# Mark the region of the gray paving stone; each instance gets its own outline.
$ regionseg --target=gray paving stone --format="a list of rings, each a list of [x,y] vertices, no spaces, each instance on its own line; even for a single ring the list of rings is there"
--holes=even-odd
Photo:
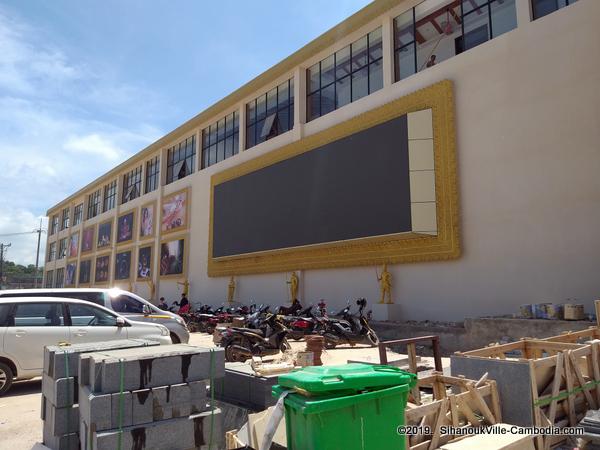
[[[43,441],[44,445],[52,450],[79,450],[79,438],[78,434],[74,433],[69,435],[57,436],[47,435],[44,433]]]
[[[118,446],[119,434],[121,434],[121,450],[163,450],[168,449],[172,450],[203,449],[208,450],[212,435],[212,445],[209,447],[215,450],[224,448],[224,433],[222,425],[222,418],[220,410],[215,409],[214,414],[209,411],[187,417],[164,420],[143,425],[124,428],[121,432],[115,430],[93,433],[93,444],[89,450],[115,450]],[[211,420],[212,422],[212,434],[211,431]]]
[[[184,344],[170,345],[157,348],[141,348],[90,353],[81,361],[82,365],[87,364],[90,372],[85,381],[82,375],[80,382],[93,385],[92,390],[97,393],[113,393],[119,391],[122,381],[124,390],[136,390],[177,384],[208,379],[211,375],[211,357],[212,359],[212,375],[216,378],[222,377],[224,373],[224,354],[223,349],[210,349],[197,347]],[[87,369],[81,370],[87,373]]]
[[[124,391],[123,394],[119,393],[111,394],[112,401],[111,416],[111,428],[119,428],[119,415],[121,412],[121,426],[125,427],[133,425],[133,409],[132,394],[128,391]]]
[[[59,408],[73,405],[78,403],[77,377],[73,377],[54,379],[45,373],[42,374],[42,394],[54,405]]]
[[[96,395],[91,393],[89,387],[79,387],[79,393],[80,401],[79,405],[80,417],[87,425],[91,425],[95,430],[104,430],[112,428],[112,397],[110,394],[102,395]]]
[[[101,351],[113,349],[119,349],[152,346],[158,346],[159,342],[141,339],[128,339],[126,340],[120,340],[101,342],[75,344],[67,346],[46,346],[44,352],[44,372],[53,379],[66,378],[72,376],[76,376],[78,372],[78,362],[77,355],[81,353]]]
[[[45,416],[44,425],[45,429],[53,436],[58,436],[78,432],[79,426],[79,408],[77,405],[60,408],[56,408],[47,398],[44,403],[45,409],[44,418]]]
[[[155,421],[187,416],[208,410],[207,404],[206,383],[203,381],[194,382],[155,388],[152,388],[153,396],[153,420]]]
[[[153,421],[153,393],[151,389],[141,389],[143,390],[132,391],[132,425],[139,425],[148,423]]]

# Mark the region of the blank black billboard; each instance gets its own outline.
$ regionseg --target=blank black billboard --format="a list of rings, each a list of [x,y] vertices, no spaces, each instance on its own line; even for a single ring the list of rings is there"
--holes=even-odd
[[[239,177],[214,186],[213,209],[213,258],[359,238],[411,231],[411,225],[407,117],[405,115]]]

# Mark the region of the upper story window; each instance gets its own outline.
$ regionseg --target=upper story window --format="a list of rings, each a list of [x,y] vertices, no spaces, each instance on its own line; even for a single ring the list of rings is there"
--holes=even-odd
[[[123,179],[123,183],[122,204],[126,203],[140,196],[141,194],[142,172],[142,166],[138,166],[129,172],[124,175]]]
[[[157,156],[146,162],[145,187],[145,193],[151,192],[157,189],[159,185],[160,180],[159,176],[160,172],[160,160],[159,156]]]
[[[185,177],[193,173],[194,172],[196,151],[195,144],[195,135],[192,136],[172,147],[167,150],[167,164],[166,185]]]
[[[235,111],[206,128],[202,132],[202,168],[208,167],[232,156],[238,153],[239,149],[239,113]]]
[[[559,9],[570,5],[576,2],[578,0],[532,0],[532,6],[533,18],[534,20],[538,19]]]
[[[48,255],[47,261],[50,262],[55,260],[56,258],[56,242],[54,242],[49,244]]]
[[[314,65],[307,70],[307,121],[312,120],[372,93],[382,88],[383,84],[382,57],[382,34],[380,27]]]
[[[67,246],[68,238],[64,238],[59,241],[59,247],[57,259],[62,259],[66,257],[67,250]]]
[[[88,203],[87,218],[88,220],[96,216],[100,213],[100,195],[101,191],[97,190],[88,196]]]
[[[64,268],[58,268],[60,269],[56,269],[55,286],[53,287],[60,288],[64,287]]]
[[[394,18],[394,50],[395,80],[398,81],[426,69],[515,28],[517,24],[516,17],[515,0],[426,0],[415,7]]]
[[[293,114],[294,108],[294,86],[293,77],[283,83],[257,98],[246,105],[246,149],[250,148],[271,138],[288,131],[293,128],[294,118]]]
[[[114,180],[108,184],[104,186],[103,209],[104,212],[108,211],[113,209],[116,205],[117,181],[118,180]]]
[[[56,214],[51,217],[50,234],[51,235],[55,234],[58,230],[59,221],[59,217],[58,214]]]
[[[63,209],[62,214],[61,226],[61,230],[64,230],[69,228],[70,218],[70,208],[68,207]]]
[[[74,207],[73,222],[73,226],[79,225],[82,222],[83,218],[83,203],[80,203]]]

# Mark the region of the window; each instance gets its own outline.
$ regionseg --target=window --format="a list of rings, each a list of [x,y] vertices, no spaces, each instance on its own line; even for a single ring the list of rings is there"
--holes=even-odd
[[[50,288],[53,287],[54,270],[50,270],[46,272],[45,286],[46,288]]]
[[[56,269],[56,273],[55,286],[57,288],[63,288],[64,286],[64,268],[58,268],[60,269]]]
[[[69,303],[68,306],[70,314],[72,326],[116,326],[116,316],[105,311],[90,305],[77,304]]]
[[[293,77],[273,89],[262,95],[246,105],[246,149],[250,148],[273,137],[286,132],[293,128],[294,118],[293,114],[294,108],[294,88]]]
[[[62,213],[62,217],[61,230],[64,230],[69,228],[70,216],[70,208],[66,207],[68,208],[63,209]]]
[[[152,159],[146,162],[146,169],[145,190],[145,194],[156,190],[159,184],[160,162],[159,156],[157,156]]]
[[[58,230],[59,221],[59,217],[58,214],[52,216],[51,220],[50,235],[51,235],[55,234]]]
[[[75,206],[74,210],[73,221],[73,226],[79,225],[82,221],[83,217],[83,205],[82,203],[80,204]]]
[[[168,184],[183,178],[194,172],[196,150],[195,147],[195,135],[194,135],[167,150],[167,169],[166,184]]]
[[[87,220],[97,216],[100,212],[100,190],[98,190],[88,196],[88,205]]]
[[[206,128],[202,132],[202,168],[208,167],[232,156],[238,153],[239,149],[239,114],[235,111]]]
[[[56,258],[56,242],[54,242],[49,244],[48,257],[47,261],[50,262],[55,260]]]
[[[138,300],[129,296],[125,295],[120,295],[110,299],[112,308],[115,312],[125,314],[130,313],[143,314],[143,304]]]
[[[59,241],[59,248],[58,255],[57,259],[62,259],[66,257],[67,247],[68,238],[64,238]]]
[[[118,180],[113,180],[112,182],[104,186],[103,209],[104,212],[108,211],[113,209],[116,205],[117,181]]]
[[[382,36],[380,27],[311,67],[307,71],[307,121],[312,120],[372,93],[382,88],[383,84],[382,59]]]
[[[13,322],[11,312],[13,308],[14,305],[9,303],[3,303],[5,304],[0,304],[0,327],[7,326],[12,326]]]
[[[535,20],[540,18],[557,10],[570,5],[576,2],[578,0],[532,0],[533,19]]]
[[[396,17],[394,21],[394,54],[395,80],[399,81],[418,72],[434,66],[439,63],[515,28],[517,24],[516,17],[515,0],[425,0],[413,8]]]
[[[122,204],[126,203],[140,196],[141,194],[142,170],[142,166],[139,166],[132,170],[128,173],[124,175],[123,179],[123,183]]]
[[[47,326],[65,326],[64,320],[63,305],[60,303],[21,303],[16,305],[16,310],[14,314],[14,321],[13,326],[18,327]]]

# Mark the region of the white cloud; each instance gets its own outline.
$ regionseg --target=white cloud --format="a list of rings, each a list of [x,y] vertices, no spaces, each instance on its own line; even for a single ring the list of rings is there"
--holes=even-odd
[[[4,244],[12,244],[6,251],[4,259],[24,264],[35,264],[37,245],[37,233],[32,232],[39,227],[41,217],[36,216],[26,209],[17,209],[0,207],[0,242]],[[41,238],[39,265],[44,266],[45,244],[46,237],[44,233]],[[42,227],[46,228],[46,220],[44,217]]]
[[[154,105],[159,103],[157,96],[140,86],[128,84],[102,70],[93,70],[95,61],[72,60],[69,49],[56,47],[51,36],[44,35],[42,30],[32,28],[15,14],[8,14],[0,5],[0,234],[15,233],[33,230],[48,208],[85,185],[161,136],[162,132],[152,121]],[[0,242],[13,242],[7,258],[21,264],[35,263],[36,235],[20,235],[15,237],[0,238]],[[44,236],[41,244],[43,252],[45,241]]]

